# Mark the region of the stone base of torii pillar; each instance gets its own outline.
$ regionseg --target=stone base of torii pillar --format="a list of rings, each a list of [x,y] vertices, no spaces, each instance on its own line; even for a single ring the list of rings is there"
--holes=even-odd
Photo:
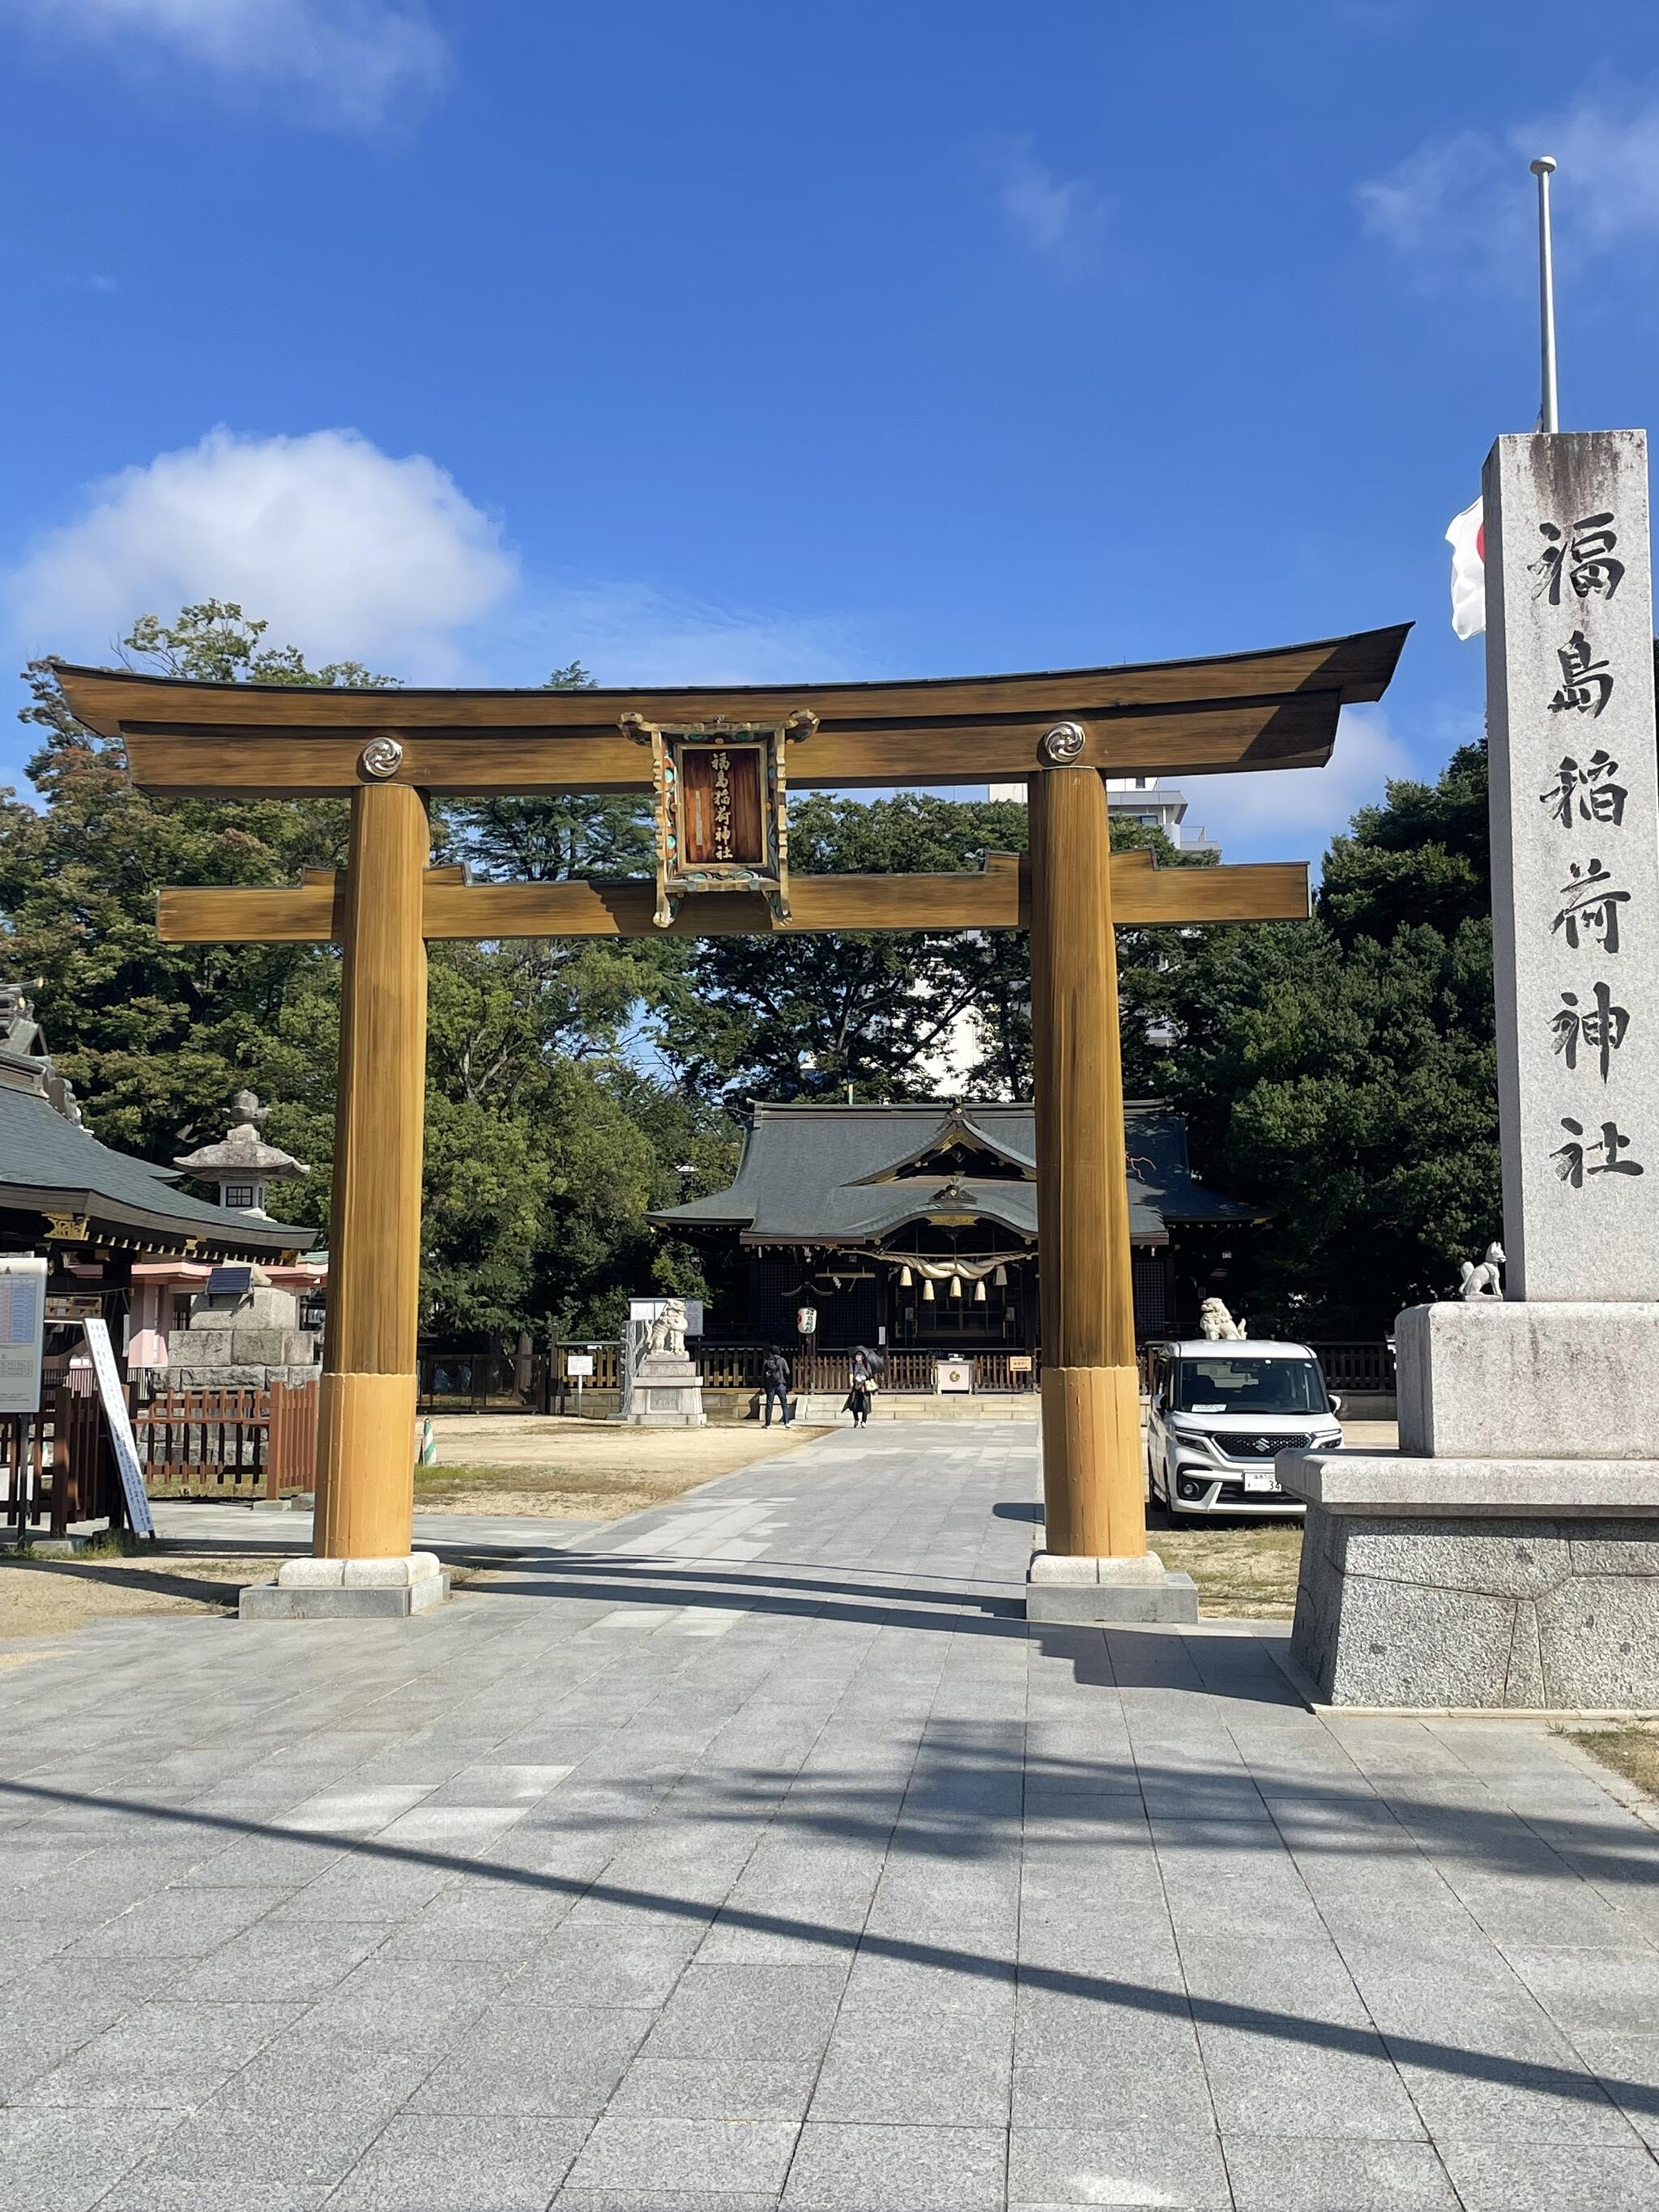
[[[1401,1449],[1285,1453],[1277,1462],[1280,1485],[1306,1502],[1307,1516],[1291,1656],[1323,1703],[1346,1707],[1633,1712],[1659,1710],[1659,1304],[1480,1301],[1411,1308],[1396,1326]]]

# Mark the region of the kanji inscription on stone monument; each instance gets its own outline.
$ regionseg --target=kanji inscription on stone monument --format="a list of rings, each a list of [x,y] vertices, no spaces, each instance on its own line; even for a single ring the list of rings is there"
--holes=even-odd
[[[1534,1301],[1659,1299],[1659,782],[1656,782],[1653,636],[1645,435],[1635,431],[1499,438],[1486,468],[1486,558],[1504,587],[1490,594],[1487,643],[1497,1027],[1502,1121],[1504,1233],[1510,1295]]]

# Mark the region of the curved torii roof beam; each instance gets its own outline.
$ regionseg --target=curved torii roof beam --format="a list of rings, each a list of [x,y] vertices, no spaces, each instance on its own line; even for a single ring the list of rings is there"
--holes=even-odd
[[[1057,719],[1079,722],[1086,738],[1080,760],[1114,775],[1183,775],[1319,766],[1329,758],[1341,706],[1379,699],[1393,674],[1409,625],[1263,652],[1079,671],[882,683],[576,691],[404,689],[374,690],[209,684],[61,665],[58,670],[71,709],[92,729],[125,738],[134,781],[150,793],[255,796],[347,795],[369,780],[360,764],[364,746],[376,736],[395,736],[404,750],[392,780],[439,792],[497,795],[642,790],[651,785],[651,753],[618,726],[628,713],[657,723],[783,723],[803,708],[817,717],[817,731],[789,751],[793,787],[834,788],[1027,778],[1043,770],[1039,742]]]

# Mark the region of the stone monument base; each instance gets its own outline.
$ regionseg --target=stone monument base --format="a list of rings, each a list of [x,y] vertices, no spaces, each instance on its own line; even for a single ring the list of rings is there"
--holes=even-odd
[[[1340,1707],[1643,1712],[1659,1709],[1659,1461],[1431,1459],[1398,1453],[1285,1452],[1276,1462],[1279,1484],[1308,1506],[1291,1655],[1323,1702]]]
[[[1105,1558],[1054,1554],[1040,1548],[1033,1553],[1027,1577],[1026,1617],[1030,1621],[1079,1625],[1190,1624],[1198,1621],[1197,1592],[1190,1575],[1166,1569],[1158,1555],[1152,1552],[1137,1558]]]
[[[300,1558],[284,1562],[274,1583],[251,1586],[241,1591],[238,1614],[242,1620],[284,1620],[355,1618],[405,1618],[440,1605],[447,1595],[447,1579],[436,1556],[427,1552],[392,1558],[357,1559]]]
[[[635,1425],[690,1427],[706,1425],[701,1374],[690,1356],[663,1352],[647,1353],[635,1376],[627,1421]]]

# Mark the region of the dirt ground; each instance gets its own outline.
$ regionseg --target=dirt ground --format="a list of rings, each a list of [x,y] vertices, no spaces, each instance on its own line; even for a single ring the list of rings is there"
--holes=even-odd
[[[234,1608],[242,1586],[270,1577],[276,1562],[270,1558],[201,1555],[161,1551],[149,1556],[0,1557],[0,1640],[70,1632],[98,1618],[137,1614],[227,1613]],[[0,1652],[0,1667],[18,1656]]]
[[[417,1510],[611,1520],[671,1500],[702,1482],[791,1449],[825,1431],[800,1424],[678,1430],[643,1430],[565,1418],[455,1415],[434,1419],[440,1463],[416,1470],[416,1495]]]
[[[1167,1567],[1191,1573],[1197,1586],[1200,1613],[1206,1617],[1288,1620],[1293,1616],[1303,1536],[1301,1522],[1255,1522],[1235,1526],[1170,1526],[1169,1517],[1154,1509],[1149,1516],[1148,1542]]]

